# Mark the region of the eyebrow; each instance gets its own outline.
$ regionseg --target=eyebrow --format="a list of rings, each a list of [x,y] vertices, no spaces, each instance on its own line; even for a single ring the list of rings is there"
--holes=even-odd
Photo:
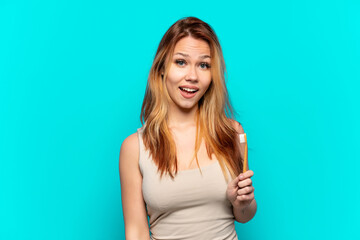
[[[181,55],[185,57],[189,57],[189,55],[184,53],[178,52],[173,55],[178,55],[176,54]],[[209,55],[202,55],[199,57],[200,59],[211,58]]]

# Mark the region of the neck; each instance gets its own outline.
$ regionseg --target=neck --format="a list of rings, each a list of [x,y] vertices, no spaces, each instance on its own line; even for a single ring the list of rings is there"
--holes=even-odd
[[[182,109],[178,107],[170,107],[169,109],[168,116],[168,120],[167,120],[169,129],[174,128],[180,129],[192,126],[196,126],[196,117],[198,108],[197,103],[193,108],[189,109]]]

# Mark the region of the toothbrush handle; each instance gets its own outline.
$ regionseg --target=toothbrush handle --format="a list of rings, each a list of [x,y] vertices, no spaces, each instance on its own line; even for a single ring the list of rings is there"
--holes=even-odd
[[[244,159],[243,169],[243,173],[247,171],[248,167],[248,147],[247,142],[246,135],[244,132],[245,144]]]

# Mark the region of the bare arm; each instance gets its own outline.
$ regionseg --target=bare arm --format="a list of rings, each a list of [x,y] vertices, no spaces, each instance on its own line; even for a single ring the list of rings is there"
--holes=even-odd
[[[251,220],[254,216],[257,210],[257,204],[255,198],[251,201],[251,202],[249,206],[244,209],[240,209],[239,207],[233,205],[233,213],[235,217],[236,221],[240,222],[241,223],[245,223]],[[241,124],[236,121],[234,121],[234,126],[238,133],[239,134],[245,133],[244,132],[244,131],[241,125]],[[250,170],[249,172],[249,167],[247,164],[245,175],[245,177],[252,176],[253,172]],[[245,143],[240,143],[241,147],[240,152],[241,152],[241,156],[244,157],[244,155]],[[248,181],[251,181],[250,177],[249,179],[248,177]],[[252,184],[252,183],[253,182],[249,183]]]
[[[119,161],[119,168],[121,188],[121,193],[123,213],[125,228],[125,236],[126,240],[136,240],[141,239],[150,240],[149,230],[147,216],[145,204],[142,193],[142,176],[140,171],[138,162],[139,158],[139,143],[137,133],[134,133],[125,139],[121,147]]]

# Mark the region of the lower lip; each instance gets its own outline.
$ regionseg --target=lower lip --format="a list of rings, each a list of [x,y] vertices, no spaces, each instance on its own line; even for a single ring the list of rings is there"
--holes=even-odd
[[[184,91],[179,88],[181,95],[185,98],[191,98],[195,96],[198,91],[197,91],[193,93],[189,93]]]

